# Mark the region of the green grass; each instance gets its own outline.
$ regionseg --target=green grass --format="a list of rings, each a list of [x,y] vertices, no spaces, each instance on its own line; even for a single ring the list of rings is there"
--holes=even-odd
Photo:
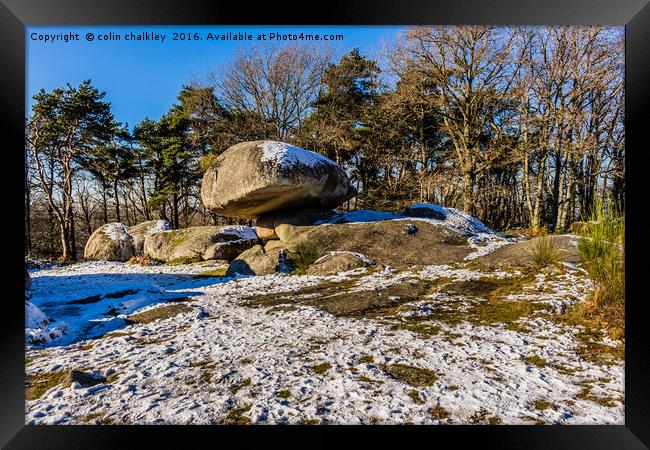
[[[448,418],[449,416],[449,412],[439,405],[432,407],[429,410],[429,414],[433,415],[434,416],[439,420]]]
[[[332,367],[331,363],[325,362],[324,363],[313,366],[312,369],[316,374],[322,374],[324,373]]]
[[[277,396],[284,399],[288,398],[291,396],[291,392],[287,390],[282,390],[277,393]]]
[[[533,248],[533,262],[539,267],[545,267],[557,262],[559,255],[554,243],[548,236],[541,236],[536,239]]]
[[[420,394],[417,390],[412,390],[408,392],[408,395],[415,404],[424,404],[425,402],[422,398]]]
[[[612,206],[606,208],[599,200],[594,206],[592,214],[587,223],[579,232],[581,238],[578,243],[581,259],[590,277],[594,282],[595,286],[592,299],[596,305],[624,304],[625,292],[625,276],[624,243],[625,221],[623,213],[617,208]]]
[[[224,268],[219,268],[207,271],[202,272],[194,276],[194,278],[201,278],[222,277],[226,277],[227,267],[222,267]]]
[[[317,419],[302,419],[299,423],[298,421],[298,425],[317,425],[321,423],[321,420]]]
[[[212,373],[208,371],[204,371],[201,376],[200,379],[206,383],[210,383],[212,378]]]
[[[232,388],[231,389],[231,393],[234,395],[240,390],[245,387],[250,385],[251,384],[251,380],[250,378],[246,378],[241,382],[236,385]]]
[[[50,389],[55,386],[62,384],[64,388],[70,386],[70,381],[69,372],[53,372],[49,373],[45,373],[30,375],[26,375],[26,390],[25,395],[27,400],[34,400],[39,398]]]
[[[380,368],[392,378],[414,387],[425,387],[432,386],[437,379],[436,373],[428,369],[410,366],[403,364],[390,364],[386,365],[381,365]]]
[[[532,355],[525,358],[524,357],[524,362],[528,365],[533,365],[542,368],[547,366],[548,365],[548,361],[536,355]]]
[[[294,268],[294,274],[303,274],[319,256],[318,248],[316,243],[309,241],[297,244],[295,248],[287,253],[287,263]]]
[[[552,408],[553,408],[554,405],[544,400],[535,400],[533,403],[533,407],[537,410],[546,410]]]
[[[252,404],[248,404],[240,407],[236,407],[229,411],[228,415],[225,417],[224,422],[225,424],[234,425],[247,425],[252,423],[251,419],[243,415],[251,409]]]
[[[361,357],[360,357],[358,361],[361,364],[370,364],[374,363],[374,357],[371,355],[365,355]]]
[[[146,324],[150,323],[156,320],[170,318],[182,313],[190,312],[194,309],[184,304],[180,303],[173,303],[171,304],[154,308],[141,312],[130,315],[126,318],[126,322],[129,324],[135,323]]]

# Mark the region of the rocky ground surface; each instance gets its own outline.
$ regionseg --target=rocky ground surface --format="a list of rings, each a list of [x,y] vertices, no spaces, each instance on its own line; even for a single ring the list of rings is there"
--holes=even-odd
[[[396,269],[379,264],[329,276],[275,274],[234,279],[225,277],[225,262],[149,266],[99,261],[31,269],[33,305],[59,321],[50,325],[65,331],[27,346],[26,420],[27,424],[179,424],[286,423],[290,424],[367,423],[614,424],[624,424],[624,344],[588,327],[570,314],[573,308],[583,302],[593,286],[578,262],[560,262],[542,269],[533,267],[496,268],[467,261]],[[502,239],[474,251],[476,256],[488,255],[507,243]]]

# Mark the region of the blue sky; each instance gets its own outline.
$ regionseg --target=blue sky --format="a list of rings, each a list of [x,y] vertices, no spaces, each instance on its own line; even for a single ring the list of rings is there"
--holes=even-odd
[[[49,91],[68,82],[75,86],[89,77],[98,89],[106,92],[106,100],[111,102],[113,113],[119,122],[128,122],[130,129],[146,117],[157,119],[172,105],[181,87],[193,78],[204,79],[210,70],[218,69],[230,60],[235,49],[240,46],[251,46],[252,42],[232,41],[172,41],[172,32],[198,33],[204,38],[211,31],[214,35],[230,32],[246,32],[255,36],[262,33],[311,33],[344,34],[344,40],[331,43],[334,49],[344,52],[358,46],[364,54],[376,56],[382,48],[382,42],[392,42],[403,27],[387,26],[153,26],[73,26],[41,27],[27,27],[26,44],[26,90],[26,100],[28,111],[32,102],[31,97],[42,88]],[[100,41],[96,38],[89,42],[85,37],[90,31],[96,35],[112,32],[123,36],[127,33],[152,32],[166,36],[165,41]],[[39,40],[38,36],[62,34],[78,33],[80,40],[47,42]]]

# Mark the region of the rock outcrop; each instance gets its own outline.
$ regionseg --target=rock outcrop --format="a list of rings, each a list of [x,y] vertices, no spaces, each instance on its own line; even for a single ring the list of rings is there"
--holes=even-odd
[[[226,276],[231,277],[235,277],[239,275],[267,275],[279,272],[289,272],[293,269],[284,261],[284,250],[280,249],[265,251],[261,245],[257,245],[243,252],[234,259],[227,270]]]
[[[472,250],[467,241],[467,236],[444,225],[429,222],[425,220],[413,219],[409,220],[391,220],[361,223],[342,223],[294,227],[288,238],[287,249],[303,243],[310,242],[316,246],[320,255],[330,251],[345,251],[359,253],[379,263],[401,268],[417,265],[448,264],[462,262]],[[409,234],[409,227],[412,223],[416,225],[418,230],[415,234]]]
[[[319,258],[307,269],[306,274],[309,275],[331,275],[352,270],[355,269],[373,266],[375,263],[367,258],[363,255],[358,253],[343,251],[333,251]]]
[[[203,260],[225,260],[230,261],[242,252],[259,243],[257,236],[252,228],[243,226],[198,226],[175,230],[155,232],[145,236],[144,247],[144,254],[152,259],[168,262],[193,262]]]
[[[127,261],[135,254],[133,238],[129,233],[126,225],[118,222],[103,225],[93,232],[86,244],[84,251],[84,258],[95,260],[120,261]]]
[[[270,212],[284,209],[297,210],[305,208],[326,209],[334,208],[356,195],[356,190],[351,184],[345,172],[338,164],[319,154],[285,143],[274,141],[250,141],[234,145],[217,157],[214,167],[207,170],[203,178],[201,190],[202,201],[209,210],[220,215],[241,218],[255,218]]]
[[[144,243],[146,235],[152,234],[154,232],[170,230],[172,228],[167,220],[152,220],[150,221],[146,221],[131,227],[127,229],[128,233],[132,236],[134,248],[134,254],[137,256],[143,255],[144,251]]]
[[[578,238],[574,235],[553,235],[540,238],[535,238],[528,240],[511,243],[500,247],[488,254],[478,257],[472,261],[472,265],[479,268],[488,269],[493,269],[517,267],[531,267],[536,265],[535,258],[535,249],[541,239],[547,239],[550,247],[556,252],[557,261],[562,262],[566,262],[575,264],[580,262],[580,254],[578,248]]]
[[[285,242],[291,242],[292,236],[295,231],[296,227],[310,226],[320,222],[326,222],[338,216],[339,214],[330,210],[305,209],[296,211],[279,211],[261,216],[256,220],[256,229],[258,232],[258,237],[260,232],[265,236],[270,236],[265,238],[261,236],[259,237],[263,239],[279,239]]]

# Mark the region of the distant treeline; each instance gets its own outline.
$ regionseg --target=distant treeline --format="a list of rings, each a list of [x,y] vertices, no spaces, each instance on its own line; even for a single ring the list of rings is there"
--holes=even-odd
[[[145,119],[131,130],[114,118],[109,104],[90,81],[36,94],[30,115],[26,120],[25,175],[26,255],[75,259],[91,232],[105,222],[118,221],[131,225],[144,220],[165,218],[175,227],[235,222],[209,213],[201,204],[199,192],[202,173],[218,154],[237,142],[262,139],[286,141],[329,156],[347,169],[360,194],[343,207],[353,209],[400,210],[414,202],[431,202],[466,210],[496,229],[523,227],[561,232],[575,221],[586,219],[597,201],[622,208],[624,199],[624,47],[622,30],[593,27],[462,27],[422,27],[409,29],[375,61],[356,49],[336,59],[329,46],[293,45],[241,48],[227,66],[207,75],[206,81],[182,87],[176,103],[158,120]]]

